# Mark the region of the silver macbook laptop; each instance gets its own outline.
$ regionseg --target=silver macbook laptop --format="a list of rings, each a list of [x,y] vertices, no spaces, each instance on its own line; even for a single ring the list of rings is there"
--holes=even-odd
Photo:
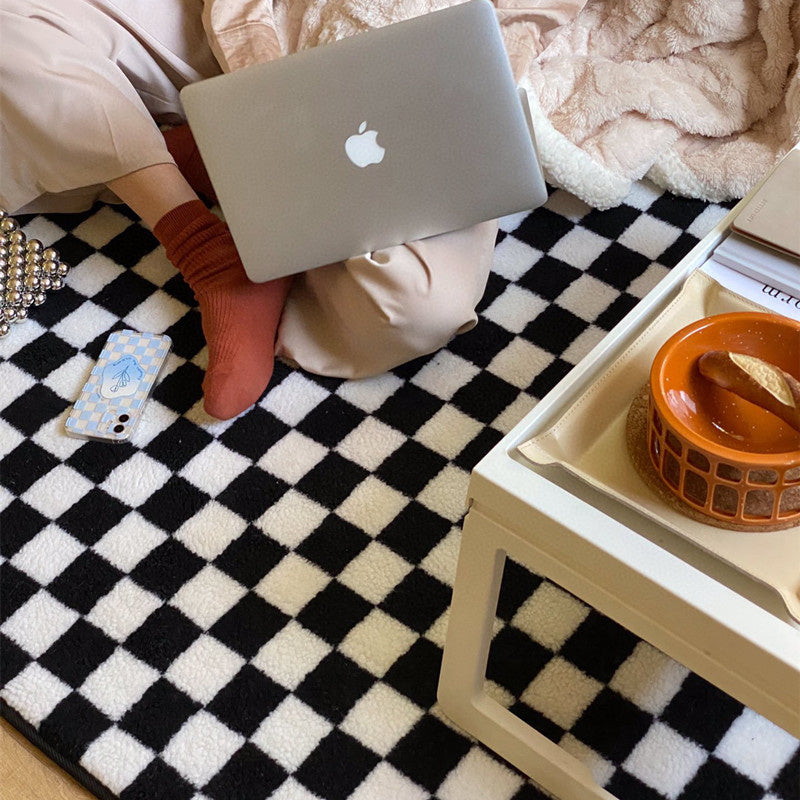
[[[188,86],[181,91],[186,114],[248,276],[259,282],[536,207],[546,200],[546,189],[535,151],[530,122],[516,89],[494,9],[488,0],[472,1]]]

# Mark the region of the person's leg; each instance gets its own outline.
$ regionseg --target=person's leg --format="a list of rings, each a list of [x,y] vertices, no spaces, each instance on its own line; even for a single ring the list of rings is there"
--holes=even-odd
[[[0,56],[0,99],[3,121],[0,127],[0,201],[11,214],[24,209],[28,213],[84,209],[56,201],[86,188],[76,199],[91,206],[92,194],[98,196],[106,182],[146,165],[172,161],[157,127],[124,71],[103,48],[116,31],[116,24],[86,4],[65,3],[64,9],[38,9],[35,17],[24,2],[3,2],[0,6],[0,29],[4,33]],[[84,8],[85,26],[97,36],[97,47],[89,46],[59,25],[61,17]],[[103,22],[111,32],[103,38]]]
[[[200,199],[183,176],[175,164],[165,163],[148,166],[107,182],[107,186],[122,202],[133,210],[152,231],[163,216],[173,209],[182,204]]]
[[[4,0],[0,5],[0,29],[5,34],[0,52],[0,104],[3,110],[3,124],[0,128],[0,203],[11,213],[73,212],[87,210],[95,200],[116,201],[105,186],[109,180],[157,163],[172,163],[176,155],[186,162],[190,183],[195,185],[191,152],[185,159],[183,143],[165,140],[156,124],[176,124],[185,119],[178,91],[186,84],[215,75],[220,71],[206,39],[201,18],[204,0],[164,0],[158,4],[143,0],[121,4],[116,0]],[[194,188],[205,196],[207,187],[200,180]]]
[[[473,327],[477,321],[475,308],[483,295],[492,263],[497,226],[494,220],[463,230],[389,248],[298,275],[286,305],[278,333],[276,355],[314,373],[347,378],[359,378],[377,374],[417,357],[440,349],[454,336]]]
[[[81,187],[107,187],[142,217],[146,225],[156,229],[173,262],[196,292],[209,348],[209,368],[204,385],[207,410],[217,417],[231,417],[251,405],[265,389],[272,372],[274,336],[285,292],[284,286],[256,286],[247,281],[226,226],[208,211],[175,166],[156,123],[134,87],[144,86],[147,99],[160,89],[176,91],[157,70],[169,53],[152,54],[132,32],[98,7],[70,0],[46,1],[36,17],[29,16],[29,6],[21,0],[4,0],[0,18],[9,41],[0,51],[0,95],[4,111],[0,135],[0,202],[11,214],[27,204],[32,211],[68,210],[68,205],[47,205]],[[87,191],[77,199],[91,203],[92,192]]]
[[[204,407],[214,418],[227,419],[237,415],[255,403],[267,387],[273,371],[276,330],[291,281],[287,278],[259,284],[252,283],[246,276],[227,225],[205,207],[174,164],[161,164],[143,169],[109,182],[108,187],[141,217],[164,246],[167,256],[191,286],[200,307],[203,330],[209,349],[209,361],[203,384]]]
[[[168,151],[175,161],[181,173],[189,184],[203,199],[213,203],[217,202],[216,194],[201,157],[189,125],[184,123],[162,131]]]

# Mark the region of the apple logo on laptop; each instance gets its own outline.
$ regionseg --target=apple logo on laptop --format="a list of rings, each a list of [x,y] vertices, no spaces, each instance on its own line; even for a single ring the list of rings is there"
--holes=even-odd
[[[345,141],[345,150],[348,157],[355,165],[362,168],[372,164],[377,164],[382,162],[386,150],[377,143],[378,132],[374,130],[366,130],[366,120],[359,125],[358,133],[351,136]]]

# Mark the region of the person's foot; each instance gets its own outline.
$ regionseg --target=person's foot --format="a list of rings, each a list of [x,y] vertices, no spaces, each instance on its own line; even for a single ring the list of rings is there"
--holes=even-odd
[[[255,284],[247,278],[227,226],[197,199],[177,207],[163,217],[154,228],[154,234],[165,247],[169,259],[183,275],[195,293],[201,312],[203,331],[209,348],[209,362],[203,384],[204,406],[209,414],[220,419],[232,418],[253,405],[265,390],[271,378],[274,365],[274,345],[278,325],[291,278]]]
[[[285,278],[256,285],[249,281],[240,266],[241,273],[232,273],[228,280],[207,291],[196,292],[202,318],[202,327],[209,351],[209,361],[203,383],[204,407],[209,414],[219,419],[230,419],[254,404],[268,386],[274,367],[274,346],[277,328],[290,280]]]
[[[201,197],[213,204],[217,202],[216,194],[201,157],[200,153],[188,124],[184,124],[167,129],[162,132],[167,148],[187,182]]]

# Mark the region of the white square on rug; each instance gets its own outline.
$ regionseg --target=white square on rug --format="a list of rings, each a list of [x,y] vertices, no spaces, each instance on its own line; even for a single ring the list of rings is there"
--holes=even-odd
[[[140,661],[123,648],[119,647],[99,667],[86,678],[78,691],[87,699],[111,719],[117,721],[140,699],[145,692],[159,677],[158,671]]]
[[[328,452],[327,448],[295,430],[291,430],[268,450],[257,463],[259,467],[293,486],[322,460]]]
[[[121,642],[128,638],[162,603],[161,599],[141,587],[127,576],[116,583],[109,593],[99,599],[91,610],[87,617],[88,621],[100,629],[117,642]]]
[[[311,671],[315,669],[332,648],[320,638],[306,629],[295,620],[290,620],[287,625],[263,646],[252,660],[252,664],[282,686],[293,691]]]
[[[403,579],[412,569],[412,565],[389,548],[377,541],[371,541],[362,552],[350,561],[339,576],[338,581],[356,592],[373,604],[378,605]]]
[[[172,738],[163,752],[163,759],[177,770],[185,779],[198,788],[204,785],[230,758],[244,743],[244,737],[232,731],[205,710],[200,710],[186,722]]]
[[[140,774],[155,757],[153,752],[144,746],[133,737],[117,728],[113,727],[102,733],[89,747],[80,760],[80,764],[91,774],[102,778],[102,782],[113,792],[120,793]]]
[[[179,527],[173,536],[188,549],[200,557],[210,561],[217,557],[227,548],[229,544],[239,537],[247,527],[247,521],[237,514],[215,500],[211,500],[199,511]]]
[[[119,569],[126,572],[130,571],[153,550],[163,543],[167,538],[166,532],[143,518],[138,512],[133,511],[128,514],[116,525],[112,528],[93,546],[93,550]]]
[[[791,757],[797,748],[797,739],[757,713],[746,707],[726,733],[714,751],[714,755],[721,759],[760,785],[766,788],[770,786],[775,778]]]
[[[475,365],[458,355],[442,350],[435,354],[414,376],[411,382],[416,386],[445,401],[449,401],[457,391],[469,383],[480,371]]]
[[[296,426],[304,417],[324,400],[330,393],[313,381],[307,378],[298,372],[293,372],[279,384],[271,388],[262,401],[263,407],[287,425]]]
[[[349,522],[365,531],[370,536],[377,536],[399,513],[409,503],[409,498],[386,484],[374,475],[369,475],[358,485],[336,510],[337,514]]]
[[[376,766],[347,800],[375,800],[379,798],[391,798],[395,800],[427,800],[431,795],[415,783],[411,781],[387,762],[381,762]]]
[[[671,800],[677,798],[707,758],[708,754],[703,748],[683,737],[662,722],[656,720],[622,765],[626,771]]]
[[[246,593],[245,587],[209,563],[184,584],[168,603],[178,609],[201,628],[207,630],[221,617],[233,607]]]
[[[253,590],[257,594],[287,615],[294,616],[299,613],[312,598],[330,582],[331,578],[325,571],[292,552],[290,552],[266,575]]]
[[[172,663],[166,673],[166,677],[179,689],[183,691],[198,703],[207,704],[222,687],[228,684],[245,663],[244,659],[211,636],[204,634],[197,639],[176,659]]]
[[[339,646],[339,650],[360,666],[377,677],[382,677],[395,661],[408,650],[418,637],[416,633],[389,615],[379,609],[373,609],[363,620],[353,627]]]
[[[294,772],[314,750],[322,739],[333,729],[332,724],[294,696],[289,696],[266,717],[250,740],[289,772]]]
[[[569,730],[602,689],[602,684],[584,673],[572,664],[558,655],[547,663],[521,695],[521,700],[563,728]]]
[[[328,509],[294,489],[290,489],[274,504],[267,509],[256,522],[256,526],[271,538],[289,548],[293,548],[305,539],[317,528],[328,513]]]
[[[348,459],[371,471],[376,469],[405,442],[407,437],[392,427],[369,415],[343,438],[336,447],[336,452]]]
[[[641,708],[655,715],[660,714],[678,691],[689,673],[688,669],[645,642],[639,642],[630,656],[618,668],[609,685],[613,689],[636,704]]]
[[[24,572],[42,585],[47,585],[54,579],[87,548],[55,524],[50,524],[24,545],[13,557],[10,562],[16,568]]]
[[[140,506],[167,483],[172,476],[172,472],[159,462],[140,451],[111,471],[106,479],[99,487],[105,491],[133,508]]]
[[[231,481],[243,472],[251,463],[248,459],[224,446],[218,440],[214,440],[193,457],[178,474],[210,496],[215,497],[219,494],[229,485]]]
[[[79,473],[65,464],[60,464],[34,483],[21,497],[29,505],[50,519],[57,519],[89,492],[93,489],[94,485]]]
[[[74,610],[65,606],[49,594],[45,589],[41,589],[4,622],[0,631],[32,656],[37,659],[68,630],[79,619],[79,614]]]
[[[384,758],[423,716],[423,710],[408,699],[384,683],[376,683],[369,691],[358,700],[340,725],[342,730]]]
[[[552,257],[583,271],[589,268],[595,261],[611,244],[611,240],[583,227],[577,226],[562,237],[551,249],[548,254]]]
[[[459,764],[449,774],[437,792],[437,796],[444,800],[482,800],[488,796],[496,800],[510,800],[523,784],[523,780],[520,775],[493,758],[480,748],[475,745]]]
[[[52,711],[71,691],[70,687],[36,662],[32,662],[3,687],[1,694],[4,700],[34,726],[38,726]]]

